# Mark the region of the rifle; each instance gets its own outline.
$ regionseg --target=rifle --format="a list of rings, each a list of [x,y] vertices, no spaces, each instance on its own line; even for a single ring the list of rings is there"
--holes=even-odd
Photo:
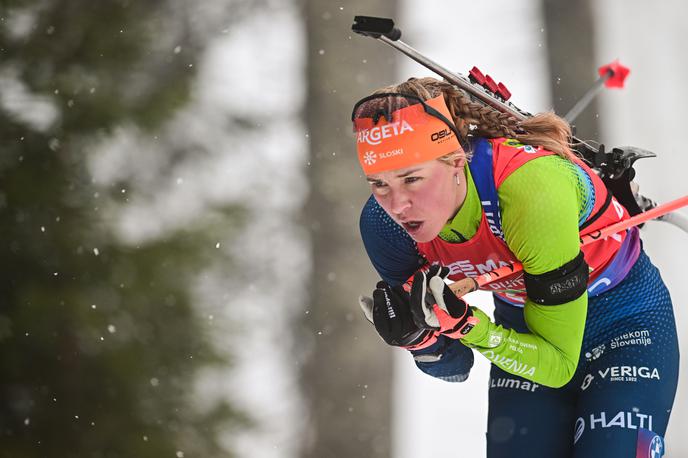
[[[396,49],[442,77],[450,83],[461,89],[475,100],[490,106],[519,120],[523,120],[533,115],[509,102],[511,94],[503,83],[497,83],[488,75],[484,75],[474,66],[468,76],[453,72],[425,56],[401,40],[401,30],[395,26],[393,19],[367,16],[355,16],[352,31],[358,34],[377,39]],[[655,153],[641,148],[630,146],[617,147],[608,152],[603,144],[579,139],[574,135],[571,140],[572,148],[600,177],[615,198],[634,216],[656,206],[654,201],[637,193],[631,183],[635,176],[634,164],[638,159],[656,157]],[[599,69],[600,77],[566,115],[567,121],[572,121],[592,99],[604,84],[610,87],[622,87],[629,70],[616,61]],[[661,219],[674,224],[687,232],[685,218],[677,215],[666,215]]]

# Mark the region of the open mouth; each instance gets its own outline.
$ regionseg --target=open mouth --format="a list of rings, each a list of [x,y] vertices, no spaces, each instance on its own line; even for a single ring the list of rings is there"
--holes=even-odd
[[[421,228],[424,222],[420,221],[409,221],[407,222],[403,222],[402,225],[405,230],[410,234],[413,234],[418,232]]]

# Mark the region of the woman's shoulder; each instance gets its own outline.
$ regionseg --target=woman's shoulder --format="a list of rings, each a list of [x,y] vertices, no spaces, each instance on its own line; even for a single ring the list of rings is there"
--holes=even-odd
[[[373,266],[380,275],[382,279],[391,284],[401,284],[414,274],[419,267],[423,265],[424,260],[418,251],[416,244],[406,231],[391,218],[371,195],[364,205],[360,215],[359,228],[364,246]]]
[[[493,138],[488,141],[492,149],[495,183],[497,187],[501,187],[505,180],[518,170],[522,170],[525,165],[531,163],[536,164],[535,168],[542,167],[550,167],[549,163],[550,159],[541,160],[541,158],[558,158],[565,161],[554,153],[541,147],[525,144],[516,139],[508,138]]]

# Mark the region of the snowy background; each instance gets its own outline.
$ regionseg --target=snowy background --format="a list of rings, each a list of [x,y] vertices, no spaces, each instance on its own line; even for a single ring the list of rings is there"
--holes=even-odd
[[[210,0],[201,7],[185,0],[173,0],[169,7],[190,21],[193,31],[210,39],[196,57],[188,101],[153,134],[132,122],[119,124],[94,136],[84,146],[90,185],[102,190],[93,194],[93,206],[115,242],[132,251],[178,232],[207,223],[211,238],[199,242],[206,261],[192,276],[189,287],[194,309],[215,350],[226,354],[232,364],[210,366],[194,374],[191,393],[198,410],[209,410],[224,399],[252,418],[252,428],[231,428],[217,432],[223,449],[242,458],[285,458],[303,456],[317,437],[308,405],[310,389],[301,371],[313,350],[340,327],[356,327],[355,344],[374,333],[357,311],[356,298],[377,282],[372,269],[360,273],[366,281],[347,290],[351,311],[329,329],[304,331],[298,327],[328,303],[309,303],[314,277],[334,284],[342,278],[339,272],[314,272],[314,264],[327,254],[312,249],[313,224],[303,216],[313,185],[309,174],[314,158],[307,120],[309,63],[372,41],[339,29],[331,31],[342,36],[342,49],[326,48],[309,41],[302,3],[276,0],[264,0],[231,12],[225,28],[220,12],[227,2]],[[641,161],[636,168],[642,193],[661,203],[688,193],[685,175],[688,165],[684,144],[688,44],[684,36],[688,5],[681,0],[649,3],[641,0],[608,0],[594,3],[595,51],[599,65],[618,58],[632,70],[623,91],[605,91],[598,96],[601,142],[612,146],[635,145],[658,153],[658,158]],[[549,75],[545,27],[539,0],[497,0],[489,2],[441,0],[400,0],[396,20],[407,43],[447,67],[464,73],[474,65],[507,84],[517,105],[530,112],[546,111],[552,106],[549,83],[567,75]],[[460,384],[443,383],[419,372],[406,352],[383,349],[394,360],[383,391],[392,398],[388,424],[375,426],[381,445],[368,455],[419,458],[442,456],[460,447],[463,456],[484,457],[489,364],[478,354],[469,380]],[[688,252],[688,236],[669,224],[654,222],[643,228],[644,247],[660,270],[673,298],[682,353],[688,355],[688,289],[683,262]],[[0,64],[0,109],[16,122],[43,133],[61,120],[57,94],[32,94],[12,69]],[[384,62],[368,60],[363,52],[354,65],[348,61],[337,70],[358,85],[354,93],[342,93],[333,81],[310,82],[334,100],[345,100],[347,107],[374,88],[366,84]],[[688,456],[688,441],[679,433],[688,420],[688,366],[684,362],[667,438],[668,457]],[[365,391],[377,384],[358,372],[371,356],[364,352],[352,355],[347,366],[337,367],[334,375],[355,388],[358,405],[377,402]],[[333,414],[344,418],[346,428],[335,433],[350,442],[362,441],[361,425],[370,426],[362,415],[378,408],[375,404],[356,410],[353,404]],[[355,14],[375,14],[384,2],[370,2],[365,11],[352,11],[344,0],[330,2],[317,20],[327,22],[342,16],[349,25]],[[387,54],[396,64],[396,77],[388,83],[432,73],[389,48]],[[15,41],[32,31],[33,15],[13,12],[0,18]],[[196,52],[178,44],[179,36],[169,33],[157,45],[169,61]],[[332,157],[354,154],[353,136],[326,153]],[[331,192],[346,192],[344,177],[357,171],[326,178]],[[471,302],[491,313],[491,296],[474,292]],[[137,326],[117,323],[106,328],[119,339]],[[241,206],[241,225],[225,217],[223,210]],[[167,384],[166,378],[158,375],[144,381],[147,389]],[[358,262],[365,256],[360,244],[346,248]],[[341,112],[339,130],[348,132],[348,112]],[[107,245],[85,249],[96,256],[107,254]],[[0,315],[0,342],[10,334]],[[358,222],[352,217],[346,229],[355,234]],[[356,215],[360,201],[352,199],[348,205]],[[196,456],[180,447],[175,456]],[[595,68],[589,69],[590,84],[597,78]],[[0,191],[0,211],[5,207],[5,196]],[[9,164],[0,157],[0,171]],[[324,220],[343,216],[324,214]],[[327,456],[341,456],[334,449]]]
[[[678,0],[664,2],[651,8],[644,1],[609,1],[596,3],[594,8],[598,29],[596,53],[600,64],[618,58],[633,70],[623,91],[606,91],[599,96],[601,107],[599,115],[605,136],[599,140],[609,145],[636,145],[658,153],[658,158],[639,163],[637,170],[643,193],[662,203],[687,192],[684,176],[688,161],[680,136],[685,129],[682,108],[688,99],[688,90],[681,80],[688,65],[688,48],[681,32],[687,6]],[[396,23],[403,27],[405,41],[447,67],[464,72],[475,64],[509,85],[515,104],[534,112],[551,108],[548,80],[559,76],[548,74],[545,51],[545,32],[538,2],[526,0],[502,0],[488,3],[429,0],[421,3],[404,0]],[[393,456],[400,458],[443,456],[460,442],[464,456],[484,456],[488,374],[489,364],[479,356],[468,382],[457,385],[437,381],[420,373],[406,354],[395,352],[393,399]],[[287,9],[267,14],[265,20],[278,21],[284,29],[254,41],[251,30],[260,25],[260,17],[251,20],[217,46],[213,59],[232,61],[239,70],[232,77],[242,90],[259,96],[262,110],[284,110],[290,105],[294,117],[305,84],[299,80],[304,64],[303,38],[295,11]],[[286,366],[281,344],[265,337],[256,351],[272,356],[257,361],[248,354],[244,371],[239,371],[234,397],[261,414],[262,429],[238,440],[244,457],[274,457],[295,456],[303,426],[294,366]],[[660,269],[672,293],[684,355],[688,341],[683,336],[688,325],[684,304],[688,302],[688,288],[680,262],[688,252],[685,236],[677,228],[661,223],[651,223],[644,230],[645,248]],[[274,182],[275,189],[287,189],[291,199],[302,198],[299,182],[306,161],[304,127],[288,120],[271,126],[265,138],[291,139],[281,146],[278,163],[266,163],[258,158],[242,157],[249,171],[252,167],[285,182]],[[686,367],[684,363],[667,442],[671,456],[688,455],[688,443],[680,437],[681,425],[688,421],[686,378]],[[289,259],[306,246],[297,229],[291,236],[284,234],[285,247],[294,246],[288,253],[265,253],[267,257]],[[256,213],[289,211],[297,201],[255,200]],[[214,94],[215,82],[226,76],[220,63],[210,63],[206,78],[197,87]],[[432,73],[407,59],[399,58],[399,79]],[[484,20],[497,12],[508,19],[508,32],[500,33]],[[257,62],[252,56],[264,48],[280,50],[270,54],[276,62]],[[474,302],[490,311],[490,296],[475,292]],[[258,293],[250,300],[258,304],[272,301]],[[472,19],[454,23],[468,11]],[[468,37],[480,37],[480,45],[473,45]],[[271,69],[279,69],[281,78],[273,78]],[[254,91],[256,86],[268,85],[266,92]],[[595,81],[595,69],[590,70],[590,82]],[[255,321],[263,320],[260,312],[256,311]],[[276,330],[281,328],[281,322],[270,324]],[[353,303],[358,291],[351,291]],[[279,58],[288,52],[289,59]]]

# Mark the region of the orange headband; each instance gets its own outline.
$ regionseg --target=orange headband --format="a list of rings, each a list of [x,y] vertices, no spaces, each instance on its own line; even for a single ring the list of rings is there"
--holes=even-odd
[[[366,175],[402,168],[435,159],[461,149],[457,137],[444,121],[426,112],[422,104],[418,103],[400,109],[391,113],[392,122],[388,120],[375,124],[372,118],[358,118],[353,121],[357,137],[357,148],[359,161]],[[443,114],[448,120],[452,119],[443,97],[440,95],[423,102]]]

